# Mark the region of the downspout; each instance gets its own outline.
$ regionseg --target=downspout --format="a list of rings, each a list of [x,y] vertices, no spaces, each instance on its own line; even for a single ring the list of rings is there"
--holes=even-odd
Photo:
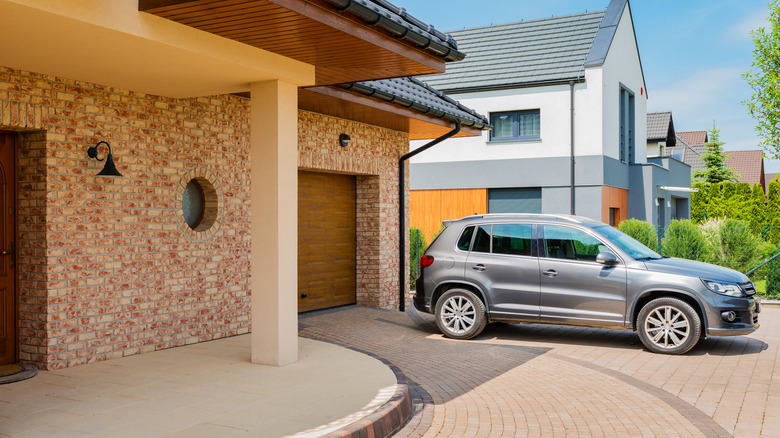
[[[574,131],[575,110],[574,101],[574,87],[575,81],[569,81],[570,89],[570,215],[576,215],[575,204],[575,153],[574,148],[575,144]]]
[[[400,157],[399,160],[399,258],[400,262],[399,277],[399,311],[405,311],[405,287],[407,282],[405,265],[406,257],[405,247],[407,230],[405,224],[405,161],[418,154],[455,135],[461,131],[461,122],[455,121],[456,126],[453,130]]]

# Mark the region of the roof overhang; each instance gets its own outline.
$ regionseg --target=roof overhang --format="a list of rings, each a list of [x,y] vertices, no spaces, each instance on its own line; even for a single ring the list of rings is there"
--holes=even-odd
[[[138,0],[77,0],[59,1],[37,0],[0,0],[0,65],[8,67],[142,92],[173,97],[189,97],[248,91],[250,83],[268,80],[281,80],[300,86],[314,84],[314,67],[303,62],[243,44],[148,14],[138,12]]]
[[[316,66],[316,85],[332,84],[444,72],[446,60],[451,59],[441,51],[431,51],[433,43],[446,47],[434,36],[421,46],[419,41],[407,38],[414,32],[407,29],[403,36],[395,35],[377,24],[388,22],[387,17],[379,13],[376,23],[367,22],[368,17],[355,15],[361,11],[352,10],[354,5],[364,4],[361,10],[369,14],[379,5],[363,2],[346,2],[349,6],[343,11],[336,8],[335,1],[319,0],[138,0],[138,10],[187,26]],[[428,33],[408,23],[407,28],[419,29],[424,35]]]
[[[299,108],[305,110],[347,119],[409,133],[411,140],[431,139],[440,137],[453,129],[453,122],[421,113],[397,105],[335,87],[322,86],[308,88],[299,90]],[[481,135],[481,130],[463,125],[458,137]]]

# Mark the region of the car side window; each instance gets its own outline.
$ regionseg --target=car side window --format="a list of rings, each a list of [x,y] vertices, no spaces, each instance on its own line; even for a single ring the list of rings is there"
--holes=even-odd
[[[573,228],[553,225],[544,225],[545,256],[549,258],[588,261],[595,261],[598,254],[606,248],[599,240],[581,230]]]
[[[468,251],[470,246],[475,226],[468,226],[462,233],[457,243],[457,249],[464,251]]]
[[[503,254],[531,256],[532,232],[532,224],[497,224],[493,225],[492,236],[492,252],[496,254]]]
[[[491,225],[481,225],[476,231],[476,235],[472,250],[473,252],[490,253]]]

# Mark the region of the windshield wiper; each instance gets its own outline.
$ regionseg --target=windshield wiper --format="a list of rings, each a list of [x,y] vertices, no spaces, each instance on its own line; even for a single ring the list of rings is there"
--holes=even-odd
[[[663,256],[659,257],[646,256],[644,257],[639,257],[634,259],[638,261],[647,260],[658,260],[664,258]]]

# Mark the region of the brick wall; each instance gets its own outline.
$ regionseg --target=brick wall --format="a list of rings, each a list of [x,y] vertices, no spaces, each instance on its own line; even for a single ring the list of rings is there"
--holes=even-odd
[[[245,333],[250,330],[249,257],[249,100],[235,96],[204,97],[193,99],[168,98],[0,67],[0,130],[17,131],[18,230],[17,261],[20,359],[48,370]],[[358,304],[395,309],[398,305],[397,158],[408,149],[408,134],[303,111],[299,113],[300,167],[311,170],[357,174],[358,226]],[[218,193],[220,216],[211,232],[194,232],[184,224],[181,208],[182,190],[188,179],[208,177]],[[86,149],[102,140],[109,142],[122,177],[96,177],[103,164],[87,158]],[[353,138],[348,149],[338,147],[338,135],[344,131]]]
[[[18,194],[18,279],[21,360],[51,369],[249,332],[249,114],[248,100],[233,96],[175,99],[148,95],[0,67],[0,129],[20,131],[17,142]],[[181,196],[183,179],[205,175],[220,189],[221,203],[219,230],[212,236],[182,228]],[[96,177],[103,164],[87,158],[86,149],[101,140],[110,142],[121,177]]]
[[[299,167],[308,170],[352,174],[357,175],[357,304],[392,309],[398,307],[398,289],[399,259],[398,252],[398,158],[408,151],[409,138],[407,133],[305,111],[299,111]],[[337,139],[342,132],[352,137],[349,146],[342,149]]]

